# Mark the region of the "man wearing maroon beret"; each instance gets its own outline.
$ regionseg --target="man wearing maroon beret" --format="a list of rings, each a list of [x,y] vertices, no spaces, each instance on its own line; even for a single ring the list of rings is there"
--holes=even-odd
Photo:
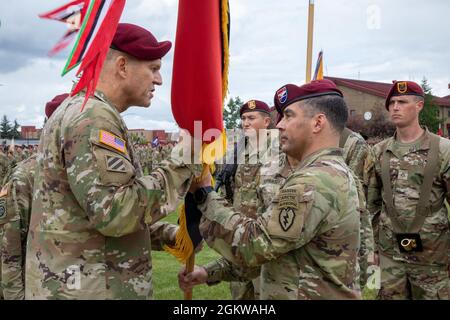
[[[27,253],[26,299],[152,299],[152,272],[151,249],[173,244],[177,226],[156,222],[164,213],[158,208],[167,201],[166,209],[176,205],[186,192],[193,176],[194,167],[177,160],[163,164],[148,176],[144,176],[125,124],[120,114],[132,106],[149,107],[157,86],[162,85],[161,68],[162,59],[172,47],[169,41],[160,42],[147,30],[134,24],[120,23],[102,68],[95,94],[82,109],[85,96],[84,92],[65,100],[49,119],[42,133],[35,179],[36,192],[33,204]]]
[[[257,100],[250,100],[242,105],[240,109],[241,124],[245,137],[245,150],[241,154],[239,146],[233,151],[237,153],[234,168],[224,183],[225,197],[233,209],[251,218],[257,218],[257,213],[263,211],[264,205],[270,199],[264,199],[261,193],[261,182],[267,178],[274,176],[275,172],[268,164],[279,160],[279,142],[271,139],[278,139],[278,133],[268,129],[272,126],[270,114],[270,107],[264,102]],[[233,264],[223,258],[211,262],[203,267],[197,268],[199,283],[217,284],[221,281],[230,281],[231,296],[233,300],[259,300],[259,277],[245,282],[243,277],[236,277],[235,274],[252,274],[259,275],[258,270],[245,270]],[[227,164],[219,176],[223,176],[230,169]],[[279,164],[274,166],[278,169]],[[262,145],[265,149],[261,150]]]
[[[284,86],[275,93],[275,106],[284,116],[277,126],[280,131],[282,150],[300,163],[284,182],[268,208],[255,218],[250,218],[223,205],[223,201],[217,193],[210,192],[203,203],[197,206],[204,214],[199,227],[207,244],[235,264],[247,267],[261,267],[261,299],[361,299],[358,260],[360,223],[359,223],[357,183],[342,157],[342,150],[338,148],[340,135],[348,118],[348,111],[341,93],[330,80],[318,80],[300,87],[290,84]],[[188,286],[193,278],[188,274],[179,276],[180,284]],[[209,182],[205,179],[192,187],[207,187]]]
[[[379,292],[379,299],[449,299],[448,275],[450,239],[448,212],[443,200],[450,201],[450,142],[430,132],[419,123],[419,115],[424,106],[424,92],[418,84],[410,81],[394,81],[387,97],[385,106],[396,129],[394,136],[385,140],[374,146],[374,169],[369,181],[368,198],[368,208],[374,217],[374,223],[378,229],[376,236],[381,273],[381,288]]]

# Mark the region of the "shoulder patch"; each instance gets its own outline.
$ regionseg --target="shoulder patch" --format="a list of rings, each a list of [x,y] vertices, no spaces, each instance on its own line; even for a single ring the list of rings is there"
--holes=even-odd
[[[106,167],[107,171],[120,172],[126,172],[126,166],[123,158],[118,156],[114,156],[106,155]]]
[[[109,132],[104,130],[100,130],[99,136],[99,142],[115,149],[122,153],[126,153],[126,145],[125,140],[124,140],[113,134]]]
[[[295,188],[289,188],[280,190],[276,199],[274,199],[272,211],[269,220],[267,228],[269,234],[277,237],[296,240],[300,238],[305,222],[306,218],[312,208],[314,199],[314,187],[310,185],[302,185]]]
[[[0,219],[1,219],[5,218],[7,213],[6,210],[6,199],[0,199]]]

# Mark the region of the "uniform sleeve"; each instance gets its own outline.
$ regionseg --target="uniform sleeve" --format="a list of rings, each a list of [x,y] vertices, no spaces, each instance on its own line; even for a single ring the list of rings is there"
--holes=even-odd
[[[381,178],[376,171],[375,164],[378,158],[377,156],[379,148],[376,146],[370,154],[366,163],[366,168],[368,185],[367,194],[367,208],[369,212],[372,223],[375,244],[379,243],[378,242],[378,226],[379,216],[381,212],[382,204],[382,185]]]
[[[204,213],[199,229],[208,245],[216,250],[226,259],[236,265],[247,267],[256,267],[279,257],[308,243],[315,235],[323,218],[322,211],[317,210],[317,214],[309,214],[314,204],[314,186],[300,183],[298,184],[286,184],[274,200],[271,207],[263,214],[270,216],[253,219],[237,213],[223,205],[223,200],[215,191],[209,194],[206,202],[198,208]],[[302,228],[305,224],[308,228]]]
[[[351,146],[347,156],[347,161],[346,161],[348,165],[356,175],[361,182],[366,189],[367,185],[364,178],[364,167],[366,159],[370,152],[370,148],[368,144],[364,141],[357,138],[352,146]]]
[[[8,194],[6,197],[6,210],[9,216],[8,220],[4,226],[3,247],[1,256],[2,272],[1,276],[4,298],[8,300],[23,300],[25,287],[24,278],[25,252],[23,246],[25,242],[27,226],[23,226],[31,210],[30,202],[27,193],[21,192],[20,186],[15,180],[11,180],[8,189]]]
[[[355,179],[357,184],[358,192],[359,203],[358,210],[360,214],[360,238],[361,240],[359,254],[358,258],[360,266],[361,274],[360,279],[361,287],[365,286],[370,275],[368,273],[369,267],[375,264],[374,257],[375,250],[375,246],[373,230],[369,212],[366,207],[366,202],[363,188],[362,184]]]
[[[211,286],[217,284],[222,281],[228,281],[226,282],[235,281],[241,282],[248,281],[254,279],[259,276],[261,271],[260,267],[248,268],[241,267],[233,264],[222,257],[211,262],[204,266],[205,270],[206,270],[208,275],[207,284]]]
[[[152,250],[162,251],[165,245],[173,247],[175,244],[175,239],[176,233],[179,227],[173,224],[162,222],[156,222],[150,226],[150,230]]]
[[[149,176],[137,177],[135,169],[124,141],[125,129],[121,127],[120,122],[103,110],[100,104],[90,108],[91,112],[84,112],[69,125],[63,126],[63,154],[68,181],[75,198],[86,213],[88,218],[94,227],[105,236],[120,237],[145,228],[145,224],[150,224],[152,219],[151,212],[161,204],[162,195],[169,204],[176,202],[186,192],[191,180],[193,169],[180,162],[166,162],[152,172]]]

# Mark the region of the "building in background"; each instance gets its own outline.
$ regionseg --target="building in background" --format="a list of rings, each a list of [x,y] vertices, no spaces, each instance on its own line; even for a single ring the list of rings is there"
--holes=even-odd
[[[360,115],[366,117],[373,113],[375,109],[380,109],[387,113],[385,109],[385,99],[393,83],[384,83],[369,81],[331,77],[324,77],[334,82],[338,88],[342,91],[349,110],[349,115],[352,116]],[[439,117],[444,120],[444,135],[448,137],[450,130],[450,96],[442,97],[438,97],[434,96],[433,102],[439,107]]]

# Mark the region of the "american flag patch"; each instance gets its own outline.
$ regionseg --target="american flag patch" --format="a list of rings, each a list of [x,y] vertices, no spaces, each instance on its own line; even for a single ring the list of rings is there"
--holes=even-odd
[[[103,130],[100,130],[100,138],[99,142],[109,146],[123,153],[126,153],[125,141],[122,139],[113,134]]]

